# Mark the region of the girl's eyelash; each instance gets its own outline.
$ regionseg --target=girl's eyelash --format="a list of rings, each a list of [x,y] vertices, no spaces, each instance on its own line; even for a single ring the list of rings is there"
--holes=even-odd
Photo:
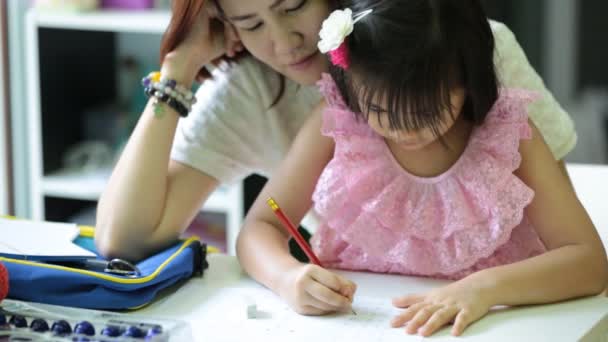
[[[291,13],[296,11],[300,9],[306,4],[308,0],[302,0],[298,5],[292,8],[286,9],[285,12],[287,13]]]
[[[387,111],[379,106],[371,105],[369,108],[369,110],[373,111],[379,114],[382,113],[386,113]]]
[[[298,5],[292,8],[286,9],[284,10],[286,14],[287,13],[292,13],[299,10],[303,7],[305,6],[308,1],[309,0],[302,0]],[[249,31],[251,32],[256,30],[262,26],[262,24],[261,22],[250,28],[244,28],[244,30]]]

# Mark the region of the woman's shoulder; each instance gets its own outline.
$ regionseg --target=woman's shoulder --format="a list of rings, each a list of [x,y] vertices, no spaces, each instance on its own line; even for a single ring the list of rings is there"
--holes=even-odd
[[[521,50],[521,47],[514,33],[505,23],[490,19],[488,21],[490,25],[491,30],[493,34],[495,42],[496,50],[499,51],[505,48],[508,48]]]
[[[491,19],[488,20],[490,27],[492,31],[495,36],[499,36],[501,37],[507,35],[514,35],[507,25],[499,21]]]
[[[534,69],[512,31],[504,24],[500,22],[489,20],[495,39],[495,64],[498,77],[503,87],[528,89],[538,92],[540,96],[539,100],[531,105],[529,114],[545,138],[556,159],[561,159],[575,146],[577,137],[572,119],[546,87],[542,79]]]
[[[526,56],[514,33],[512,31],[507,25],[501,22],[493,20],[488,20],[494,37],[495,45],[495,64],[497,64],[498,71],[500,74],[502,64],[528,65],[528,61]]]

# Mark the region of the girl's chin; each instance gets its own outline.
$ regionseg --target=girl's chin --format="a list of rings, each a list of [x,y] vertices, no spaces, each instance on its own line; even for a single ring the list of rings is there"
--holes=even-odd
[[[410,151],[419,150],[423,148],[428,146],[431,142],[427,142],[426,141],[422,142],[399,142],[395,144],[401,149]]]

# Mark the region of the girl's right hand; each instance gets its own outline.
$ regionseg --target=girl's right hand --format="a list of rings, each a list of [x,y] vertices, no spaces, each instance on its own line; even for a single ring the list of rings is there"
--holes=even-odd
[[[282,284],[279,290],[279,295],[286,300],[291,307],[300,314],[307,315],[322,315],[337,312],[341,312],[350,311],[355,291],[356,291],[356,284],[345,278],[316,265],[310,264],[304,264],[291,270],[284,275]]]
[[[233,25],[221,20],[217,8],[208,1],[202,10],[192,28],[184,40],[172,51],[167,54],[163,62],[161,73],[172,79],[176,80],[180,83],[186,85],[190,85],[194,80],[200,69],[206,64],[223,55],[231,57],[244,49]]]

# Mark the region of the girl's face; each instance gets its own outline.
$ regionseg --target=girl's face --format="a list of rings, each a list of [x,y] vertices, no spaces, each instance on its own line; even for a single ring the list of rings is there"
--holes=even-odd
[[[235,26],[243,44],[251,54],[280,73],[300,84],[307,85],[314,84],[328,68],[328,61],[318,50],[319,33],[322,22],[329,16],[330,8],[328,0],[217,0],[230,22]]]
[[[441,124],[437,127],[438,135],[435,134],[431,128],[424,128],[416,131],[398,130],[394,130],[390,128],[389,120],[386,111],[382,108],[388,108],[384,103],[380,104],[376,103],[369,109],[368,123],[374,131],[385,138],[394,142],[403,149],[411,151],[421,149],[435,142],[452,128],[459,118],[466,99],[466,92],[464,88],[460,87],[451,91],[450,98],[452,109],[452,115],[447,109],[442,113]],[[360,103],[360,108],[364,108],[362,103]]]

